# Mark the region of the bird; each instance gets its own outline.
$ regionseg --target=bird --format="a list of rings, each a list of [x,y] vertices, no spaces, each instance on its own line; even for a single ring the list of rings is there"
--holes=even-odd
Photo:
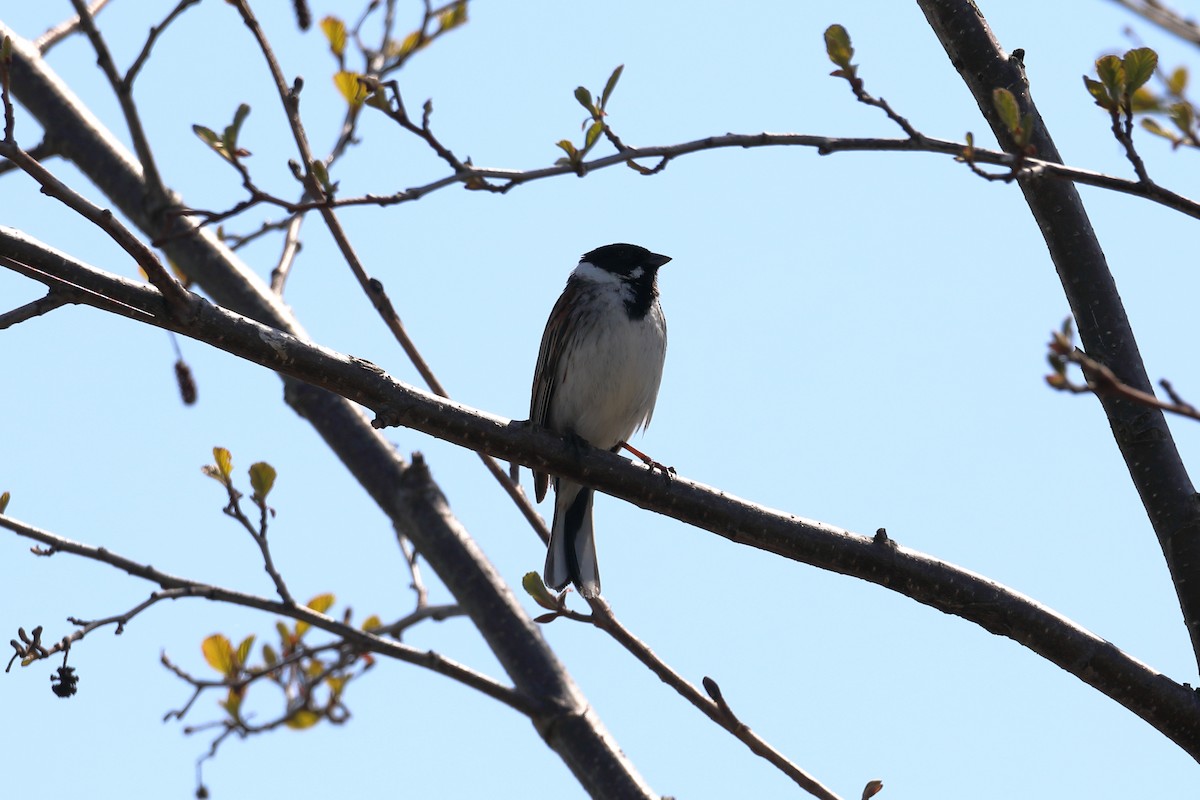
[[[667,326],[659,299],[657,272],[672,259],[633,244],[617,243],[600,247],[583,254],[551,312],[542,337],[533,380],[529,421],[589,445],[616,452],[651,421],[661,381],[667,344]],[[572,582],[584,598],[596,598],[601,593],[592,516],[593,489],[556,476],[554,513],[544,572],[545,584],[559,592]],[[551,477],[534,470],[536,501],[544,500]]]

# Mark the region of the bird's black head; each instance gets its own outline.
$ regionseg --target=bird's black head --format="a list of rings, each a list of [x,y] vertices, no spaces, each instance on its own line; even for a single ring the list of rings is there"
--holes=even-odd
[[[670,261],[670,257],[654,253],[641,246],[617,242],[597,248],[583,255],[581,260],[620,278],[629,291],[624,304],[631,318],[640,320],[646,316],[658,296],[656,278],[658,268]]]
[[[644,274],[652,274],[660,267],[670,261],[670,257],[654,253],[643,247],[624,243],[617,243],[603,246],[584,254],[581,260],[620,276],[629,277],[640,267]]]

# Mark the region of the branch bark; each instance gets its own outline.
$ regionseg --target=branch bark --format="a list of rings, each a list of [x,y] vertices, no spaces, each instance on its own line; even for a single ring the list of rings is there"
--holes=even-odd
[[[1122,383],[1150,394],[1154,393],[1116,285],[1075,185],[1023,174],[1017,180],[1044,238],[1071,307],[1086,354],[1110,368]],[[1109,392],[1098,395],[1115,439],[1159,541],[1174,584],[1196,658],[1200,665],[1200,504],[1162,412]],[[993,105],[993,90],[1006,87],[1017,99],[1022,113],[1030,113],[1035,122],[1031,142],[1039,158],[1062,163],[1059,153],[1031,97],[1023,65],[1002,50],[973,0],[917,0],[936,35],[977,101],[980,109],[1005,151],[1016,152],[1016,145]]]
[[[81,301],[189,336],[297,379],[343,396],[377,412],[375,426],[402,425],[465,447],[570,479],[717,534],[732,541],[825,569],[878,584],[1018,642],[1125,706],[1200,761],[1200,699],[1190,687],[1172,681],[1101,638],[1029,598],[977,574],[895,544],[881,531],[872,538],[765,508],[684,478],[652,473],[618,455],[593,449],[581,454],[573,442],[530,424],[496,417],[400,383],[369,362],[343,355],[269,328],[205,302],[198,302],[193,324],[186,326],[168,315],[160,295],[153,288],[95,270],[1,225],[0,264],[54,286],[63,281],[85,288]],[[445,525],[453,537],[458,524],[437,508],[444,502],[430,481],[411,490],[436,495],[431,503],[400,501],[407,513],[434,514],[437,519],[414,519],[411,524]]]
[[[453,515],[426,471],[413,471],[352,403],[328,391],[285,377],[285,397],[291,408],[308,421],[392,521],[397,531],[410,538],[474,623],[517,688],[541,705],[534,726],[590,793],[599,797],[652,797],[652,791],[614,741],[527,614]],[[12,37],[12,90],[15,97],[40,123],[63,157],[70,159],[148,238],[167,238],[164,248],[171,259],[219,304],[268,326],[263,335],[307,339],[304,330],[279,298],[216,237],[154,203],[137,162],[45,63],[33,44],[0,22],[0,37]],[[13,253],[1,244],[0,252]]]

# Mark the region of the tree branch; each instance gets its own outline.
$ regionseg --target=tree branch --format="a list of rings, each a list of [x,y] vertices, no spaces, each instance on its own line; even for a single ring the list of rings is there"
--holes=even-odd
[[[1017,641],[1133,711],[1200,761],[1200,700],[1189,688],[1169,680],[1099,637],[1023,595],[969,571],[896,545],[881,531],[872,539],[829,525],[773,511],[683,478],[653,474],[615,454],[592,449],[581,455],[577,444],[543,429],[479,412],[398,382],[373,364],[334,352],[202,302],[188,331],[167,315],[161,299],[152,288],[80,264],[6,228],[0,227],[1,264],[51,285],[61,279],[113,295],[130,318],[171,329],[287,375],[337,393],[376,412],[375,426],[402,425],[472,450],[484,450],[497,457],[581,483],[740,543],[831,571],[869,581]],[[421,493],[437,491],[425,475],[417,473]]]
[[[101,625],[125,621],[159,600],[198,597],[267,612],[305,622],[340,638],[359,650],[374,653],[425,668],[468,686],[527,716],[536,717],[540,709],[535,699],[528,698],[517,690],[503,686],[489,677],[431,651],[423,651],[361,630],[306,607],[262,597],[169,574],[108,550],[68,539],[0,514],[0,526],[18,535],[48,545],[50,553],[65,552],[109,565],[130,575],[156,584],[163,590],[125,614],[92,623],[75,622],[83,627],[69,638],[80,639],[87,632]]]
[[[613,739],[514,596],[449,509],[423,463],[406,464],[389,441],[372,428],[360,409],[347,399],[285,377],[285,401],[312,426],[391,521],[397,532],[409,537],[478,629],[517,689],[540,705],[533,725],[590,793],[615,797],[650,797],[654,794]],[[0,36],[12,37],[12,91],[26,109],[46,128],[56,130],[62,156],[69,159],[148,236],[171,238],[163,247],[173,262],[220,305],[265,324],[268,340],[278,335],[305,337],[305,331],[281,299],[209,232],[164,211],[152,210],[147,204],[148,190],[136,164],[122,145],[95,121],[28,42],[0,21]]]
[[[1075,185],[1065,181],[1048,181],[1036,175],[1022,174],[1017,180],[1045,240],[1071,307],[1082,343],[1088,355],[1111,369],[1121,383],[1152,395],[1152,388],[1116,285]],[[1162,412],[1112,393],[1100,393],[1099,398],[1118,446],[1157,536],[1176,589],[1194,653],[1200,664],[1200,582],[1194,574],[1200,561],[1200,509],[1194,489]],[[1050,162],[1061,162],[1060,155],[1033,102],[1023,68],[1003,52],[974,3],[967,0],[917,0],[932,27],[975,99],[996,136],[1007,150],[1017,147],[993,103],[993,89],[1005,87],[1017,98],[1022,113],[1029,113],[1035,122],[1030,142],[1039,156]]]
[[[1112,0],[1117,4],[1140,16],[1185,41],[1195,45],[1200,45],[1200,25],[1176,11],[1163,5],[1159,0]]]

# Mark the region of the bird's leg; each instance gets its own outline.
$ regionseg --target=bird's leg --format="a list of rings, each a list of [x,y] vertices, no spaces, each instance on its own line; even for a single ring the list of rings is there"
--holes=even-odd
[[[648,466],[651,471],[658,469],[665,475],[672,476],[676,474],[676,469],[672,466],[665,465],[652,459],[626,442],[620,442],[617,446],[613,448],[614,452],[624,449],[631,453]]]

